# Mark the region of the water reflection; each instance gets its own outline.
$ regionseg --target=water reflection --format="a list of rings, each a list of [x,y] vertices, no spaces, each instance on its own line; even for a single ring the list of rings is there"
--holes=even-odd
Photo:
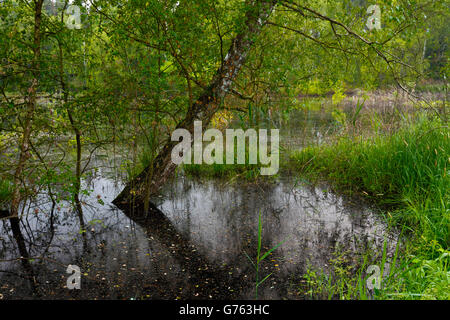
[[[126,213],[109,204],[122,186],[115,181],[106,179],[100,173],[85,183],[84,187],[92,190],[89,196],[82,196],[83,212],[86,223],[86,233],[80,232],[79,220],[68,202],[58,204],[52,227],[48,224],[52,205],[41,200],[38,205],[30,205],[30,212],[22,218],[20,225],[38,287],[39,295],[31,290],[29,272],[22,264],[24,259],[4,262],[25,255],[18,249],[7,222],[1,221],[0,262],[0,292],[7,298],[122,298],[182,298],[252,298],[254,294],[254,272],[244,253],[254,257],[256,253],[257,219],[260,210],[263,218],[263,245],[266,250],[283,240],[287,241],[262,264],[263,274],[274,273],[260,289],[260,298],[272,299],[287,298],[301,298],[297,290],[300,279],[308,263],[323,267],[338,244],[354,253],[369,246],[380,246],[387,232],[376,216],[367,209],[319,188],[295,187],[287,181],[253,184],[243,181],[232,184],[222,181],[201,181],[180,177],[165,187],[161,196],[154,198],[155,208],[148,214]],[[72,291],[65,288],[67,276],[65,270],[69,264],[79,265],[82,271],[82,290]]]
[[[287,291],[289,277],[298,277],[304,272],[307,264],[318,267],[324,267],[337,247],[355,252],[371,247],[380,247],[388,232],[377,216],[363,206],[351,203],[338,196],[317,187],[295,187],[286,180],[273,183],[259,184],[245,183],[229,185],[216,181],[196,181],[181,178],[164,190],[164,197],[154,201],[158,206],[191,243],[195,243],[201,254],[217,264],[233,265],[236,276],[249,275],[253,274],[244,252],[254,257],[256,253],[258,214],[261,210],[263,222],[263,245],[267,251],[283,240],[283,244],[263,266],[266,273],[275,272],[261,298],[271,298],[294,297],[296,293]],[[241,288],[241,298],[253,297],[247,288]],[[251,288],[251,282],[246,283]]]

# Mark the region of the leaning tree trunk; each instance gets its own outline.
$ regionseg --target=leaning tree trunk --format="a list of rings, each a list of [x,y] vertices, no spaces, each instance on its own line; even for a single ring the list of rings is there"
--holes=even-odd
[[[267,20],[276,4],[278,0],[247,0],[249,8],[246,14],[246,19],[245,24],[242,30],[233,40],[230,48],[219,69],[209,85],[194,103],[189,108],[184,120],[179,123],[176,128],[183,128],[193,133],[194,125],[194,121],[198,120],[202,121],[204,130],[218,109],[222,100],[225,96],[230,88],[240,69],[244,63],[256,37],[260,34],[263,26]],[[176,166],[171,160],[171,154],[173,147],[178,143],[171,141],[170,136],[151,165],[146,168],[126,186],[114,201],[114,204],[121,206],[127,204],[133,207],[143,205],[146,199],[146,194],[150,193],[155,194],[173,173]],[[148,180],[150,172],[152,177]]]

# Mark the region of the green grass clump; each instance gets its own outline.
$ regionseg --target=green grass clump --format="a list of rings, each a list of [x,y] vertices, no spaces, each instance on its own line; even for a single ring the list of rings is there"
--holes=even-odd
[[[6,207],[8,202],[10,201],[12,193],[12,184],[10,181],[2,179],[1,181],[0,179],[0,210],[2,207]]]
[[[259,166],[254,165],[242,164],[241,165],[237,164],[214,164],[210,165],[204,164],[191,164],[189,165],[184,165],[183,168],[184,172],[189,176],[218,178],[236,176],[238,175],[248,179],[256,179],[259,175]]]
[[[450,276],[448,269],[450,240],[449,236],[450,222],[450,177],[448,171],[450,160],[450,132],[447,124],[437,118],[427,118],[422,116],[413,123],[404,123],[398,131],[390,135],[381,133],[369,138],[360,137],[354,138],[348,136],[342,137],[333,144],[309,147],[290,156],[296,169],[309,178],[325,178],[341,191],[365,195],[391,211],[387,218],[401,229],[409,230],[413,236],[403,257],[401,281],[395,283],[396,291],[407,297],[434,297],[443,298],[448,297]]]
[[[226,164],[226,154],[224,151],[223,160],[223,164],[214,163],[210,165],[206,164],[184,164],[183,167],[184,172],[189,176],[211,178],[216,178],[235,177],[239,176],[249,180],[256,179],[262,177],[260,173],[260,167],[267,167],[267,165],[261,165],[258,160],[258,164],[249,164],[249,151],[247,146],[245,150],[245,164],[237,164],[237,153],[235,148],[235,158],[233,164]],[[255,158],[259,159],[259,150],[258,152]],[[267,176],[272,178],[275,176]]]

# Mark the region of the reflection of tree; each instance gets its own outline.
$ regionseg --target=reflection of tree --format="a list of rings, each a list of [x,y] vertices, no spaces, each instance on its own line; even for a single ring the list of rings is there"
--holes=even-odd
[[[146,230],[149,240],[149,247],[153,247],[150,239],[154,239],[160,244],[176,259],[181,269],[186,270],[189,275],[189,285],[195,285],[199,287],[193,288],[191,292],[196,291],[204,298],[213,295],[217,298],[232,298],[240,292],[230,293],[229,287],[237,288],[243,285],[245,279],[241,275],[234,277],[228,274],[227,270],[204,257],[189,240],[177,230],[170,220],[159,210],[155,206],[151,204],[151,212],[146,215],[140,215],[126,210],[125,214]]]
[[[9,219],[13,236],[17,244],[19,252],[21,256],[21,263],[29,281],[33,294],[37,293],[37,281],[32,267],[29,260],[30,258],[25,242],[23,235],[20,228],[20,222],[19,218],[11,218]]]

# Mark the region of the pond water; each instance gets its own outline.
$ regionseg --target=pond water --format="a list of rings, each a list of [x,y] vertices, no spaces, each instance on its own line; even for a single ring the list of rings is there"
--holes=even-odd
[[[98,165],[98,161],[92,164],[98,168],[83,183],[83,188],[91,192],[81,196],[86,233],[80,233],[80,221],[68,201],[62,201],[53,206],[45,194],[27,203],[20,223],[21,231],[31,263],[32,270],[25,269],[17,243],[8,220],[0,220],[0,293],[4,299],[39,298],[74,299],[209,299],[251,299],[255,297],[255,271],[246,255],[255,260],[257,250],[258,216],[262,218],[262,247],[264,252],[283,241],[282,245],[260,264],[260,278],[271,275],[259,288],[259,299],[298,299],[305,298],[299,290],[304,273],[310,267],[329,269],[329,261],[336,252],[349,252],[350,263],[357,259],[358,254],[370,248],[381,251],[384,239],[390,239],[391,246],[396,241],[383,223],[380,215],[355,199],[348,199],[334,194],[325,186],[310,186],[302,184],[292,177],[281,177],[275,181],[253,182],[237,179],[232,182],[222,179],[193,179],[180,174],[165,186],[159,195],[152,199],[154,206],[149,214],[123,212],[111,203],[123,186],[119,179],[112,178],[110,169]],[[294,137],[306,134],[311,139],[322,139],[329,120],[320,121],[318,116],[308,124],[301,116],[291,118],[298,122],[284,127],[286,140],[293,148],[306,144]],[[82,274],[80,291],[66,289],[68,264],[80,266]]]

